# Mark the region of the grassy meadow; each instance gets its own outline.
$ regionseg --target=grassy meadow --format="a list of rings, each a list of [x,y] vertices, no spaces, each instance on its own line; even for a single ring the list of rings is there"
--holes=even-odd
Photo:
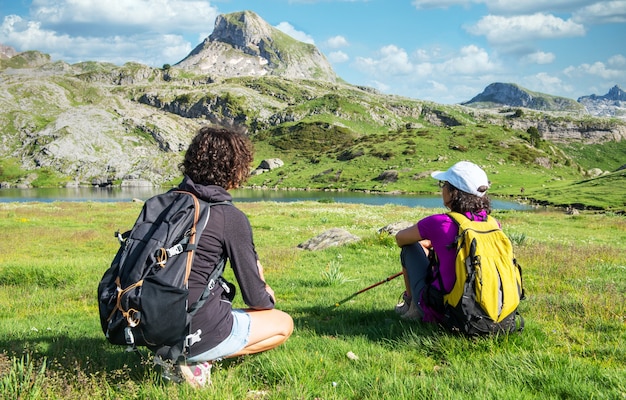
[[[277,307],[294,316],[295,333],[283,346],[269,352],[223,362],[213,367],[213,385],[201,390],[162,381],[147,352],[138,355],[108,344],[99,326],[96,288],[118,247],[113,232],[131,227],[142,205],[138,203],[57,203],[0,203],[0,399],[20,399],[456,399],[626,399],[626,216],[617,214],[584,212],[570,216],[559,210],[515,211],[493,211],[512,240],[522,269],[527,296],[520,309],[526,323],[522,334],[474,339],[451,335],[434,326],[400,320],[392,310],[403,289],[399,278],[372,289],[335,308],[336,302],[399,271],[399,251],[392,237],[377,230],[392,222],[413,221],[438,210],[391,205],[379,206],[309,202],[284,203],[264,202],[237,205],[249,216],[268,281],[277,293]],[[344,228],[362,239],[354,244],[313,252],[297,249],[297,245],[333,227]]]

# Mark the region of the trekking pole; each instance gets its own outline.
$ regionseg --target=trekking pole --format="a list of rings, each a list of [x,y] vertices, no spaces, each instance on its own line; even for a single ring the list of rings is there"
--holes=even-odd
[[[360,294],[375,287],[392,280],[403,274],[403,272],[402,271],[392,275],[381,281],[367,287],[356,292],[342,300],[336,303],[335,303],[334,307],[337,307],[346,302],[350,300]]]

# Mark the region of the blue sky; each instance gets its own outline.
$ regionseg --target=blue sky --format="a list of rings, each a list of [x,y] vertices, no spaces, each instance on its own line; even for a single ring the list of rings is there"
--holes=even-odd
[[[458,103],[469,100],[492,82],[512,82],[531,90],[576,99],[582,95],[605,94],[615,84],[626,90],[626,1],[542,0],[158,0],[0,0],[0,44],[11,46],[18,51],[37,50],[50,54],[53,59],[73,63],[81,61],[105,61],[117,64],[134,61],[157,67],[178,62],[211,33],[218,14],[247,10],[254,11],[266,21],[297,39],[316,45],[328,59],[339,76],[351,84],[371,86],[383,92],[446,104]]]

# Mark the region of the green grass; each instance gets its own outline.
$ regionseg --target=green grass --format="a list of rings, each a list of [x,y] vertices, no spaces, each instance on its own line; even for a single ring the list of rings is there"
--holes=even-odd
[[[334,303],[399,271],[399,252],[391,237],[376,230],[392,222],[416,220],[436,210],[389,205],[383,206],[307,202],[289,203],[243,203],[238,206],[249,216],[267,279],[277,293],[278,307],[294,316],[295,333],[283,346],[271,351],[218,364],[213,372],[213,386],[200,390],[162,382],[147,353],[142,358],[107,343],[99,327],[95,287],[118,247],[112,232],[132,226],[141,206],[135,203],[84,203],[0,203],[0,398],[47,399],[207,399],[381,399],[421,398],[446,399],[624,399],[626,394],[626,221],[621,215],[584,212],[575,216],[556,211],[534,212],[498,211],[494,213],[512,239],[523,273],[527,296],[520,310],[526,321],[524,333],[490,338],[470,339],[449,334],[435,326],[401,321],[392,310],[403,289],[399,278],[369,290],[336,308]],[[362,239],[357,243],[314,252],[297,249],[297,245],[332,227],[344,228]],[[235,305],[243,306],[238,296]],[[347,357],[351,351],[358,359]]]

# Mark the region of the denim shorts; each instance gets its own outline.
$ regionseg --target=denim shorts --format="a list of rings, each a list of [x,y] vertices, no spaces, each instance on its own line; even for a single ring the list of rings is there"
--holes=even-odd
[[[249,341],[251,322],[250,315],[244,311],[239,309],[233,309],[231,312],[233,316],[233,325],[230,335],[223,341],[215,347],[205,352],[187,359],[187,362],[199,362],[219,360],[232,354],[236,353],[245,347]]]

